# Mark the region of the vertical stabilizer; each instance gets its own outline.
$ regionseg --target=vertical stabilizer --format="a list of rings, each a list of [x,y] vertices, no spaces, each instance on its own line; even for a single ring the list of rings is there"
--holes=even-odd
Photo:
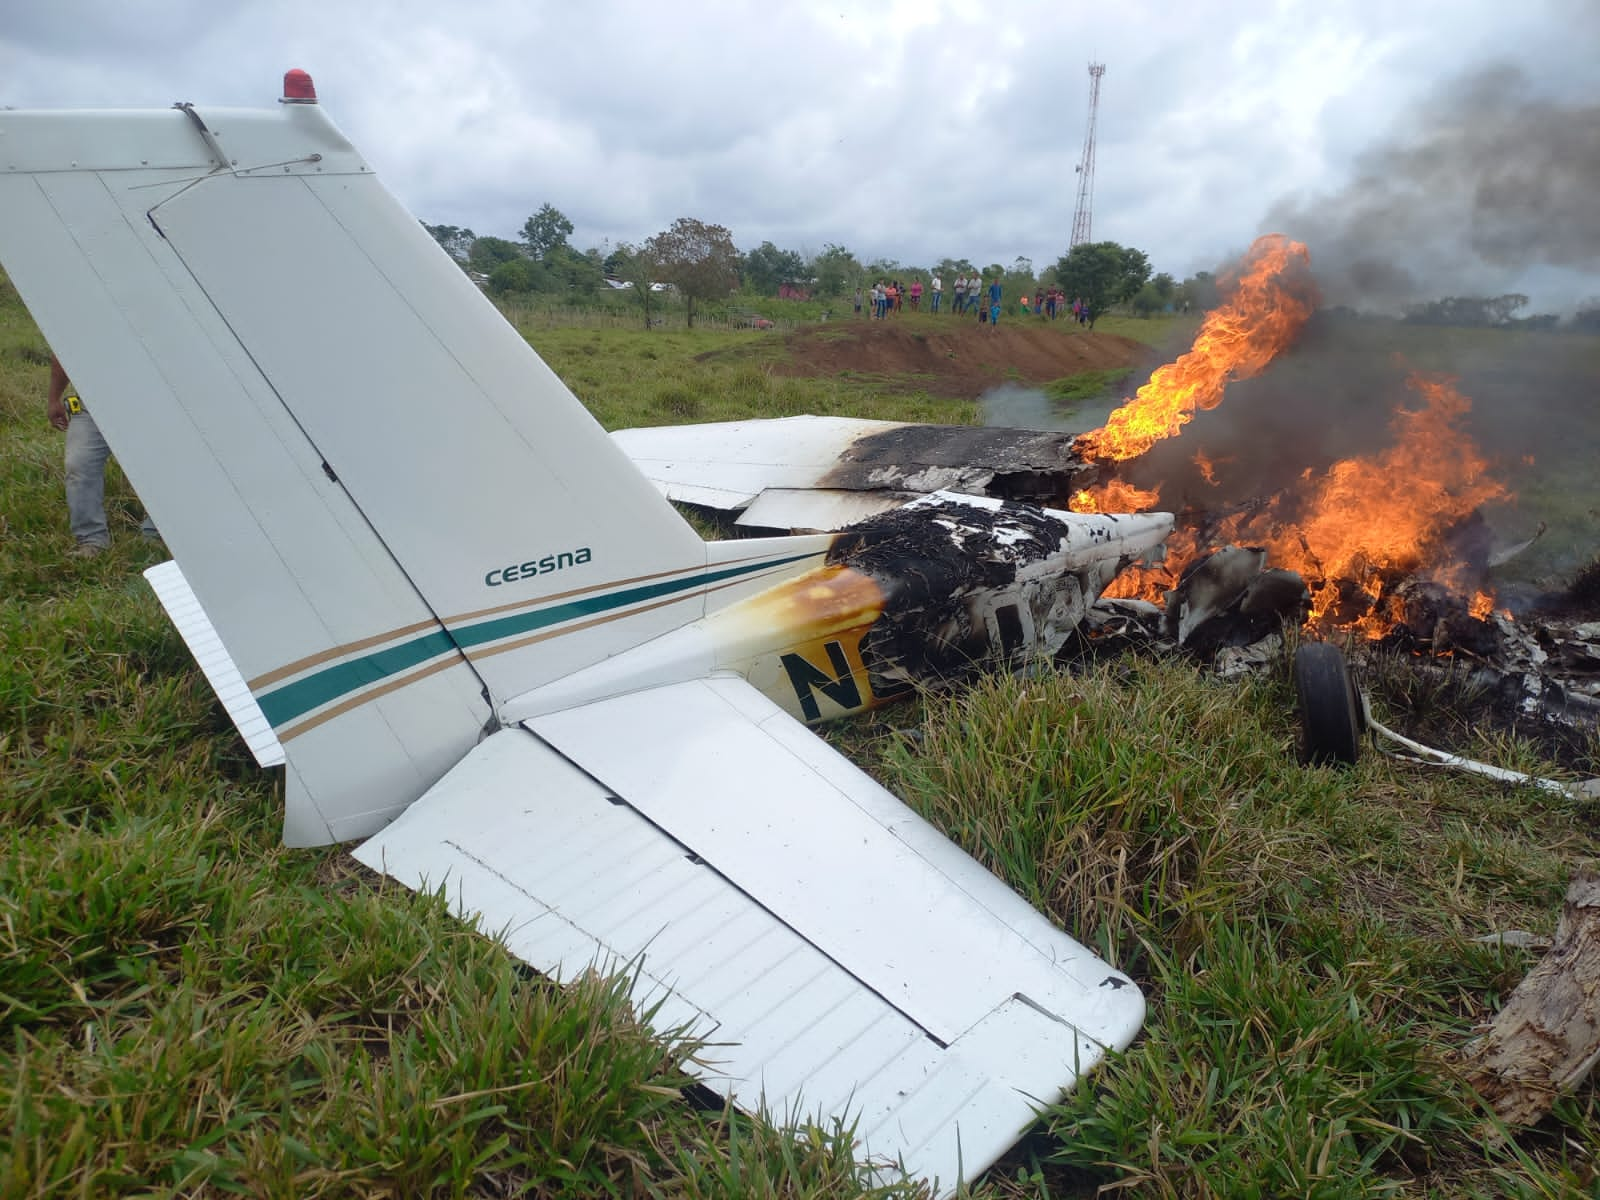
[[[478,739],[501,699],[623,650],[701,614],[706,550],[697,536],[642,478],[569,391],[390,194],[314,103],[263,111],[1,112],[0,258],[154,518],[289,758],[289,839],[309,843],[366,835],[414,799]]]

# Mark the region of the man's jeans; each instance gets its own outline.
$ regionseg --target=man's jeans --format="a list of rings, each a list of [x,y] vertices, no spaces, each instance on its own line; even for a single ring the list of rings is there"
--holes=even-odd
[[[930,294],[932,295],[930,311],[934,313],[938,312],[940,308],[941,291],[934,291]]]
[[[86,409],[71,416],[66,435],[66,485],[71,531],[77,543],[109,548],[110,538],[104,504],[105,469],[111,450]],[[147,514],[140,529],[145,537],[155,539],[160,534]]]

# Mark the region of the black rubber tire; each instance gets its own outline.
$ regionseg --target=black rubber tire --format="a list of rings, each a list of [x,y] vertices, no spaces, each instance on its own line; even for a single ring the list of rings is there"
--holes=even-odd
[[[1302,729],[1301,758],[1308,765],[1354,765],[1358,759],[1364,722],[1362,708],[1345,657],[1338,648],[1327,643],[1309,642],[1297,648],[1293,668]]]

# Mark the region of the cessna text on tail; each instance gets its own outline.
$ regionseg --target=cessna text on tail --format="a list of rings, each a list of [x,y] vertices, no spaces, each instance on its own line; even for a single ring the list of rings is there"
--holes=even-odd
[[[835,533],[704,543],[379,180],[293,71],[272,109],[0,113],[0,258],[176,555],[154,582],[255,745],[285,761],[288,842],[302,845],[365,837],[358,858],[414,886],[440,886],[530,963],[555,976],[631,963],[661,1022],[690,1021],[715,1043],[703,1073],[742,1105],[854,1119],[863,1150],[951,1186],[994,1160],[1047,1103],[1141,1026],[1139,992],[803,727],[987,664],[1051,654],[1120,565],[1161,542],[1171,525],[1166,515],[1084,517],[940,492]]]

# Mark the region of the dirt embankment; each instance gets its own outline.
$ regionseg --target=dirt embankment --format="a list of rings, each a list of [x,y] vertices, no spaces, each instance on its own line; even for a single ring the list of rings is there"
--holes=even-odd
[[[997,328],[957,319],[930,330],[928,322],[846,321],[807,327],[786,336],[788,361],[773,366],[776,373],[809,376],[853,374],[879,380],[889,386],[913,387],[937,395],[971,398],[1005,382],[1041,384],[1087,371],[1137,366],[1149,360],[1150,348],[1130,338],[1069,327],[1060,322],[1049,326],[1032,318],[1003,320]]]

